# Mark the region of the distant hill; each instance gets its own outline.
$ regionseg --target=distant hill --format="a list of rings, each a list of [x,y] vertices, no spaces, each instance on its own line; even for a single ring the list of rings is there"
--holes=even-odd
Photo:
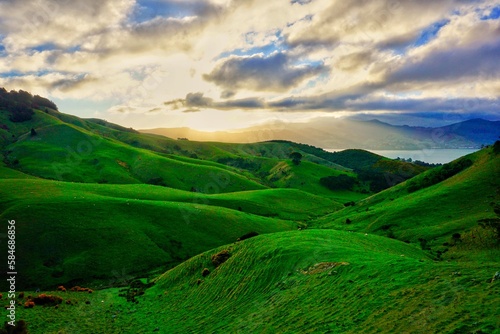
[[[227,132],[204,132],[186,128],[165,128],[140,130],[144,133],[152,133],[166,136],[172,138],[187,138],[191,140],[202,141],[237,142],[244,143],[268,140],[287,140],[311,145],[328,149],[354,148],[380,150],[385,149],[402,150],[406,149],[455,148],[476,148],[494,143],[500,135],[500,121],[489,121],[481,119],[469,120],[446,126],[433,128],[427,127],[395,126],[375,120],[369,121],[357,121],[346,119],[321,118],[305,123],[275,123]]]

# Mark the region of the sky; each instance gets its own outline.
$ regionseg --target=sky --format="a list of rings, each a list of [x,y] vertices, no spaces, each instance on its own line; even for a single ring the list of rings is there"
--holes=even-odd
[[[137,129],[165,127],[188,127],[208,131],[237,129],[277,121],[304,122],[317,117],[351,117],[359,119],[382,119],[394,124],[437,126],[472,118],[500,119],[500,0],[351,0],[39,0],[0,0],[0,86],[10,90],[24,90],[47,97],[56,102],[60,111],[83,117],[95,117]]]

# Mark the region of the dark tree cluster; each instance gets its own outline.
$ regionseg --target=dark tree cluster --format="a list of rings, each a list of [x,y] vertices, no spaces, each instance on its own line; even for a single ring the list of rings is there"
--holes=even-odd
[[[0,109],[6,109],[10,114],[10,120],[13,122],[22,122],[31,120],[34,113],[32,109],[45,109],[49,108],[57,110],[55,103],[47,99],[37,95],[33,96],[28,92],[22,90],[16,91],[13,90],[9,92],[4,88],[0,88]]]
[[[216,161],[219,163],[234,167],[251,171],[257,171],[261,168],[261,164],[251,160],[242,158],[240,157],[236,158],[228,157],[223,157],[225,158],[220,158]]]
[[[301,153],[297,152],[291,152],[289,156],[292,160],[292,161],[295,165],[299,165],[300,164],[303,157]]]
[[[432,167],[437,167],[443,165],[440,163],[429,163],[419,160],[413,160],[410,158],[407,159],[398,157],[394,160],[405,162],[412,163],[419,166],[427,167],[434,168]]]
[[[493,147],[493,151],[495,154],[499,154],[500,152],[500,140],[498,140],[494,143]]]
[[[341,174],[337,176],[330,176],[324,177],[320,179],[320,184],[326,187],[331,190],[352,190],[353,186],[357,183],[357,179],[349,176],[345,174]]]

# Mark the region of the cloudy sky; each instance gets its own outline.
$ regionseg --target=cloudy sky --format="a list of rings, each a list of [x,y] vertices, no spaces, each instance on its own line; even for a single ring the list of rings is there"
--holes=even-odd
[[[387,119],[393,123],[442,124],[475,117],[500,120],[500,0],[350,0],[22,0],[0,0],[0,85],[8,89],[21,89],[50,98],[58,104],[61,111],[84,117],[98,117],[133,128],[174,127],[187,126],[203,130],[239,128],[274,120],[302,121],[321,116],[343,117],[352,116]]]

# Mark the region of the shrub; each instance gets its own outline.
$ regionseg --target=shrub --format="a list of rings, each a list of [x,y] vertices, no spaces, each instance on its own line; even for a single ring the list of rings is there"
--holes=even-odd
[[[228,250],[223,250],[218,253],[213,255],[212,255],[211,259],[213,264],[215,267],[216,268],[228,260],[229,257],[231,256]]]
[[[91,293],[94,291],[88,288],[84,288],[79,286],[75,286],[70,289],[71,291],[80,292],[86,292]]]
[[[63,300],[61,297],[57,296],[42,294],[38,295],[40,296],[35,297],[33,301],[37,305],[44,306],[42,305],[54,306],[58,304],[61,304]]]
[[[29,300],[25,302],[24,307],[27,308],[32,308],[36,305],[35,304],[32,300]]]
[[[210,273],[209,269],[208,268],[204,268],[202,271],[202,276],[205,277],[209,275]]]

